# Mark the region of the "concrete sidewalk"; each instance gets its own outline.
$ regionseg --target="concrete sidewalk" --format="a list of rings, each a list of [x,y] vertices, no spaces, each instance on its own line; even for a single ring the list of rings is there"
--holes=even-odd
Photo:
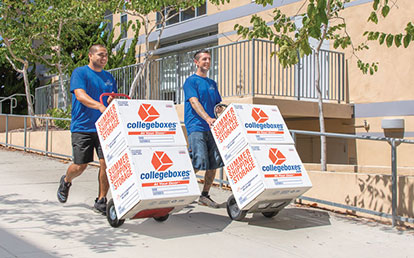
[[[97,191],[97,168],[90,166],[81,177],[75,179],[67,203],[63,205],[56,200],[56,193],[59,178],[66,170],[68,164],[60,160],[0,147],[0,257],[157,257],[227,257],[261,257],[413,257],[411,248],[414,238],[414,231],[399,231],[388,226],[350,217],[334,214],[326,211],[290,205],[274,218],[268,219],[259,214],[249,214],[244,221],[236,222],[229,219],[225,209],[214,209],[192,205],[177,214],[172,215],[167,221],[160,223],[152,219],[127,220],[120,228],[111,228],[104,217],[92,211],[92,207]],[[214,188],[211,193],[213,198],[224,203],[231,192]]]

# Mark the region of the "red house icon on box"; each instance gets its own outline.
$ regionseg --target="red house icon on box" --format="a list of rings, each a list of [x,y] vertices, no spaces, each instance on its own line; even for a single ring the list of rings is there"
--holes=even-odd
[[[156,171],[164,171],[173,165],[173,163],[172,161],[165,152],[159,151],[155,151],[152,158],[151,162]]]
[[[139,115],[143,122],[151,122],[159,117],[160,115],[156,109],[150,104],[142,104],[139,109],[138,114]]]
[[[270,148],[269,151],[269,157],[271,161],[272,161],[274,165],[280,165],[286,161],[286,157],[276,148]]]
[[[262,123],[266,122],[269,118],[265,112],[259,108],[253,108],[252,111],[252,116],[257,123]]]

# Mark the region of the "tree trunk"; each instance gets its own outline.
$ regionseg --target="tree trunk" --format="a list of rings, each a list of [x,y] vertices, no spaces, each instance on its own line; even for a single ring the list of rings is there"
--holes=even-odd
[[[22,71],[23,71],[23,76],[25,88],[26,100],[27,98],[28,114],[33,117],[31,117],[31,124],[32,130],[36,130],[37,128],[36,121],[34,117],[33,116],[35,115],[34,112],[33,104],[30,91],[30,85],[27,72],[28,68],[28,63],[24,63]]]
[[[60,89],[62,93],[63,103],[63,107],[64,111],[66,111],[68,106],[67,103],[67,93],[65,85],[63,83],[63,75],[62,68],[60,63],[60,61],[58,65],[57,63],[58,74],[59,72],[59,77]]]
[[[321,133],[325,133],[325,128],[324,117],[322,95],[320,84],[320,67],[319,52],[320,48],[315,49],[316,66],[315,68],[316,70],[315,86],[316,88],[318,99],[319,115],[319,119],[320,131]],[[326,136],[321,136],[321,171],[326,171],[327,169],[326,152]]]

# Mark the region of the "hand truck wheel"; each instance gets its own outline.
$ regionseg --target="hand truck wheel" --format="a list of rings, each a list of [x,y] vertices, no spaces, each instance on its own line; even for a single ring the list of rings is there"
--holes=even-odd
[[[232,195],[228,198],[227,203],[227,212],[230,218],[233,220],[239,221],[244,219],[247,213],[248,212],[244,210],[240,210],[234,197],[234,195]]]
[[[120,226],[124,223],[125,220],[123,219],[118,219],[116,213],[114,204],[113,199],[110,199],[107,205],[106,216],[108,221],[111,226],[116,228]]]
[[[153,217],[153,219],[159,222],[162,222],[168,219],[169,215],[168,213],[167,215],[159,217]]]
[[[278,211],[274,211],[270,212],[262,212],[262,215],[268,218],[271,218],[275,216],[280,212]]]

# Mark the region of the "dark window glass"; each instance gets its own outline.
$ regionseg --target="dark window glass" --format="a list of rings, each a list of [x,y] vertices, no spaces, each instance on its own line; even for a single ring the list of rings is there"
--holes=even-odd
[[[176,23],[180,22],[179,21],[179,15],[176,10],[173,10],[169,12],[168,17],[165,18],[169,20],[167,21],[166,25],[170,25]],[[167,9],[166,12],[167,13],[168,13]]]
[[[206,3],[204,3],[204,4],[197,8],[197,16],[200,16],[206,14]]]
[[[125,14],[123,15],[121,15],[121,37],[122,39],[127,37],[127,15]]]
[[[192,7],[185,10],[186,11],[181,12],[182,17],[182,21],[190,19],[195,17],[195,9],[196,8]]]
[[[108,15],[104,17],[105,23],[107,24],[105,30],[106,31],[108,31],[110,33],[112,31],[113,21],[113,17],[112,15]]]

